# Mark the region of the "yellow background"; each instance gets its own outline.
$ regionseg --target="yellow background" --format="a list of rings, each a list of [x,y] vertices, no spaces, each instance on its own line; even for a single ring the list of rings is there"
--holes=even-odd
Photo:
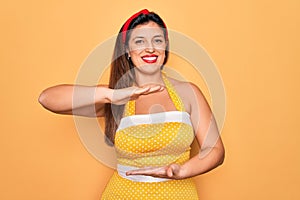
[[[62,83],[73,83],[81,64],[91,51],[100,43],[116,33],[127,18],[140,9],[147,8],[156,12],[164,19],[168,27],[192,37],[205,48],[218,67],[223,79],[227,97],[227,112],[225,124],[222,134],[226,149],[225,163],[218,169],[196,178],[200,196],[202,200],[263,199],[280,200],[284,199],[293,200],[300,199],[300,160],[298,143],[300,138],[299,123],[300,56],[300,29],[300,0],[276,1],[267,0],[263,1],[255,0],[240,1],[236,0],[218,1],[135,1],[131,0],[115,1],[72,1],[68,0],[38,1],[2,1],[0,7],[1,23],[1,77],[0,81],[1,93],[1,132],[0,199],[31,199],[98,200],[113,171],[101,164],[84,148],[77,134],[72,116],[64,116],[53,114],[43,109],[37,101],[40,92],[47,87]]]

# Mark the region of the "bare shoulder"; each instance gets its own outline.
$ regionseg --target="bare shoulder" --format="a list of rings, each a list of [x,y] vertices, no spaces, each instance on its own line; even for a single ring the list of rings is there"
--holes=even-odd
[[[168,77],[170,78],[168,78],[179,94],[179,95],[183,94],[188,96],[197,94],[198,95],[203,95],[199,87],[195,84],[191,82],[186,81],[182,81],[172,78]]]
[[[188,89],[189,91],[191,88],[190,83],[185,81],[178,80],[173,78],[168,77],[168,78],[171,83],[175,88],[177,92],[182,92]]]
[[[190,112],[191,108],[191,105],[194,104],[198,100],[202,101],[203,99],[205,102],[205,98],[199,87],[195,84],[191,82],[183,81],[168,77],[168,78],[181,98],[185,106],[186,110],[186,111]]]

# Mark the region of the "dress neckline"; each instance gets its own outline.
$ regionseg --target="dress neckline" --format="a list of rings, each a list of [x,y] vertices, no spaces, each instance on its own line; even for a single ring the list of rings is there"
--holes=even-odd
[[[165,85],[168,93],[171,99],[171,100],[175,106],[176,110],[172,110],[163,112],[152,113],[150,114],[155,114],[171,112],[177,111],[182,112],[186,112],[185,109],[185,107],[182,100],[175,89],[171,82],[168,79],[166,74],[167,73],[162,70],[161,72],[162,74],[162,78]],[[125,106],[125,116],[123,117],[138,115],[136,116],[151,115],[149,114],[136,114],[135,111],[135,100],[130,100],[132,101],[128,101]]]

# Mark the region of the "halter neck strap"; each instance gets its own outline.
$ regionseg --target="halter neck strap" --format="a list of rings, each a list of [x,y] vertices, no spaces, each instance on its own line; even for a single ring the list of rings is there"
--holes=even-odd
[[[162,71],[161,70],[162,74],[163,81],[166,87],[168,93],[172,101],[176,108],[176,110],[181,111],[185,111],[185,108],[183,103],[180,97],[176,91],[174,87],[168,79],[166,73],[167,72]],[[135,115],[135,100],[130,100],[132,101],[128,101],[125,106],[125,116],[128,116]]]

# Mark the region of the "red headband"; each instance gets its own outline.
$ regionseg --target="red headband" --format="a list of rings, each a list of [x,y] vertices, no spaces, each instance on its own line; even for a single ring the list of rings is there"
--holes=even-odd
[[[143,14],[148,15],[150,12],[146,9],[144,9],[140,11],[131,16],[125,23],[122,29],[122,40],[124,44],[126,41],[126,37],[128,29],[129,26],[133,19],[137,18],[140,14]],[[166,40],[169,37],[167,36],[168,34],[166,29]],[[166,26],[164,23],[165,29],[166,27]]]

